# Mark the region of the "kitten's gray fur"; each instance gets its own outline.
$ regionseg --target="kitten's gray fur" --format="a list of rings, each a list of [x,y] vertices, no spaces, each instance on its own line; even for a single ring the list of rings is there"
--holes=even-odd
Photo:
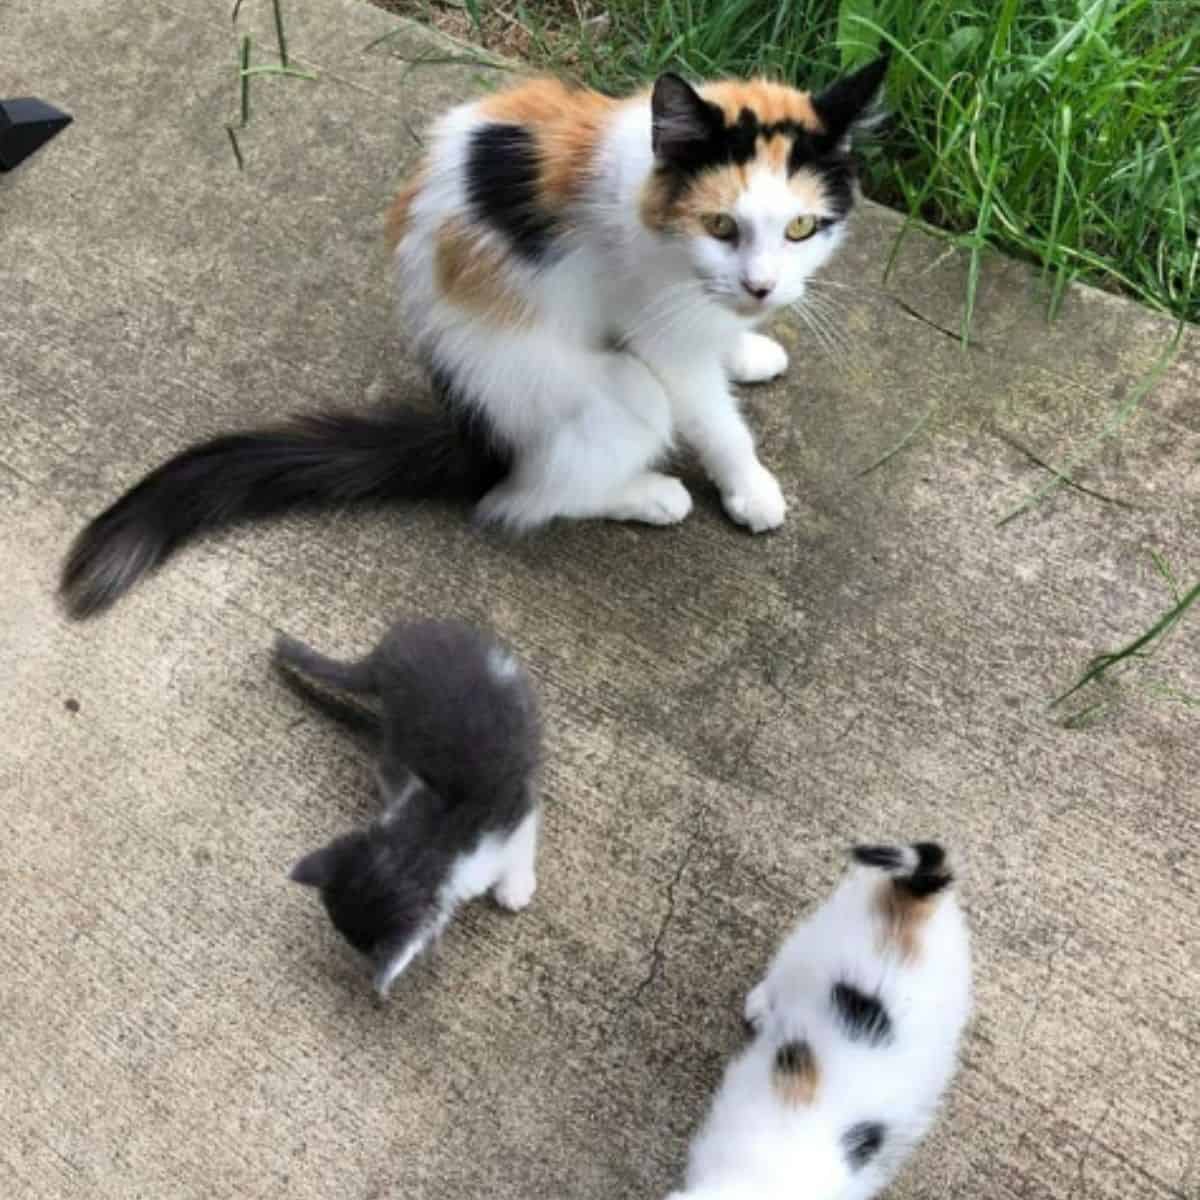
[[[318,889],[331,920],[348,942],[375,961],[375,985],[383,995],[409,962],[443,930],[458,903],[491,890],[499,903],[511,909],[525,907],[532,895],[539,804],[536,785],[541,739],[538,709],[531,681],[514,655],[494,639],[461,621],[398,622],[368,656],[355,662],[337,662],[284,635],[275,644],[275,662],[311,702],[381,744],[378,777],[384,810],[365,830],[348,833],[299,860],[290,878]]]

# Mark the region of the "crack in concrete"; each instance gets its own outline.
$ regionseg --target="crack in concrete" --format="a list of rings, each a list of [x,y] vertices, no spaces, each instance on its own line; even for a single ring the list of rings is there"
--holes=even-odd
[[[1057,961],[1066,949],[1073,937],[1074,931],[1069,929],[1058,944],[1048,956],[1043,982],[1036,995],[1033,1008],[1021,1031],[1018,1041],[1022,1058],[1026,1052],[1028,1040],[1053,981],[1056,970]]]
[[[1112,504],[1131,510],[1136,510],[1138,506],[1122,499],[1108,495],[1076,482],[1067,471],[1059,468],[1035,454],[1028,446],[998,427],[993,427],[990,431],[994,436],[1024,456],[1035,465],[1053,475],[1059,483],[1079,492],[1107,503]]]
[[[664,943],[677,912],[676,892],[706,831],[709,807],[698,803],[693,813],[695,827],[673,875],[667,885],[666,896],[667,907],[651,945],[649,968],[616,1014],[623,1017],[631,1008],[639,1006],[644,995],[660,976],[665,959]],[[732,770],[736,774],[742,770],[760,731],[768,718],[763,715],[758,717],[746,738]]]
[[[964,340],[960,332],[949,329],[921,313],[915,308],[894,294],[887,294],[892,303],[907,315],[956,342],[962,344]],[[977,340],[967,337],[965,343],[967,348],[984,351],[986,348]]]
[[[1078,1195],[1085,1194],[1086,1173],[1091,1153],[1094,1148],[1099,1131],[1110,1116],[1117,1103],[1114,1097],[1108,1103],[1099,1117],[1087,1134],[1084,1144],[1079,1153],[1077,1174],[1067,1200],[1073,1200]]]
[[[676,891],[690,863],[703,832],[703,823],[697,813],[697,828],[690,839],[673,876],[668,883],[666,896],[667,908],[651,945],[649,967],[645,975],[638,983],[621,1009],[622,1014],[639,1005],[645,993],[653,984],[661,972],[665,957],[663,943],[676,915]]]

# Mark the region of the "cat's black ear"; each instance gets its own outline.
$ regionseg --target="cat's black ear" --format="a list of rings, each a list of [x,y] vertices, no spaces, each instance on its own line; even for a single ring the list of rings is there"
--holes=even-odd
[[[722,120],[721,111],[703,99],[684,79],[673,73],[667,73],[657,78],[652,95],[652,148],[657,159],[666,164],[683,165],[695,160],[719,130]]]
[[[837,80],[810,100],[825,129],[826,137],[833,143],[841,143],[850,132],[853,126],[863,120],[879,94],[889,65],[889,55],[885,53],[851,74]]]
[[[289,874],[290,880],[306,886],[321,888],[329,883],[333,875],[334,858],[335,854],[333,847],[327,846],[312,852],[301,859],[293,866]]]

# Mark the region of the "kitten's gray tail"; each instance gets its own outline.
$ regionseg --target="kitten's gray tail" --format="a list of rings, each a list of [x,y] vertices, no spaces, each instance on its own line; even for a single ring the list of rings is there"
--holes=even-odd
[[[262,518],[298,508],[401,499],[478,499],[507,473],[507,461],[474,418],[455,419],[452,394],[435,379],[435,388],[448,396],[448,411],[432,412],[403,408],[367,414],[331,413],[302,417],[274,429],[224,435],[194,445],[157,467],[79,533],[63,566],[59,591],[69,616],[78,620],[100,613],[195,535],[241,520]]]
[[[892,877],[897,887],[915,897],[930,896],[948,887],[953,882],[953,875],[949,868],[945,851],[941,845],[933,842],[922,842],[904,846],[862,845],[854,847],[851,852],[853,858],[861,864],[878,869]]]
[[[329,685],[354,693],[374,693],[376,689],[370,657],[350,662],[335,660],[322,655],[298,640],[281,633],[276,640],[273,652],[273,658],[277,665],[302,673]]]
[[[369,659],[346,663],[327,658],[294,638],[282,634],[277,637],[273,652],[273,661],[288,686],[301,697],[333,718],[358,732],[376,736],[381,730],[380,714],[365,701],[358,703],[331,694],[324,689],[331,687],[356,695],[373,696],[376,692]]]

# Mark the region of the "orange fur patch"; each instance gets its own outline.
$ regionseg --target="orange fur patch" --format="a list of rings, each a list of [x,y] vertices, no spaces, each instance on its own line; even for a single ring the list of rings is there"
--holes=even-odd
[[[721,108],[729,125],[735,124],[742,109],[748,109],[756,115],[760,123],[766,125],[784,121],[794,121],[815,134],[823,131],[823,125],[812,104],[809,94],[779,83],[762,78],[747,81],[731,80],[720,81],[702,86],[699,90],[702,97]]]
[[[810,1046],[804,1041],[793,1041],[784,1044],[777,1050],[772,1070],[772,1084],[777,1094],[788,1106],[798,1106],[812,1104],[821,1078],[817,1062]]]
[[[480,112],[490,119],[524,126],[536,137],[540,159],[539,192],[550,209],[560,208],[580,193],[602,133],[618,101],[590,89],[570,87],[555,79],[539,79],[493,95],[480,103]]]
[[[703,218],[707,215],[732,211],[738,198],[748,185],[751,172],[765,162],[761,157],[740,166],[725,166],[702,172],[681,192],[674,195],[669,177],[656,174],[648,181],[641,200],[641,217],[647,227],[661,231],[668,229],[696,236],[704,233]],[[824,215],[828,208],[828,200],[820,175],[803,167],[787,180],[790,189],[796,194],[802,214]]]
[[[484,242],[459,218],[445,221],[438,232],[435,245],[435,273],[438,287],[444,298],[461,308],[496,325],[516,327],[528,324],[534,318],[530,306],[508,274],[509,268],[506,256],[501,250]]]
[[[744,165],[719,167],[701,173],[683,192],[676,192],[668,175],[655,172],[647,183],[641,199],[641,217],[647,227],[660,231],[671,230],[694,235],[703,232],[701,218],[706,214],[730,211],[755,168],[764,168],[786,176],[793,140],[782,133],[758,137],[755,158]],[[722,81],[702,86],[701,96],[720,107],[728,124],[735,124],[742,110],[749,108],[763,126],[790,120],[817,134],[824,129],[807,93],[764,79],[745,81]],[[819,174],[803,168],[788,178],[789,187],[798,196],[801,212],[821,216],[827,212],[828,200]]]
[[[922,947],[921,934],[939,899],[939,894],[919,897],[890,881],[881,884],[877,893],[876,909],[882,920],[880,939],[881,949],[895,948],[902,960],[912,962],[919,958]]]
[[[391,203],[385,216],[385,241],[389,251],[394,250],[407,232],[409,225],[411,206],[424,181],[422,174],[419,170],[405,182]]]
[[[776,134],[769,138],[760,136],[757,140],[755,161],[768,167],[773,171],[786,172],[788,159],[792,146],[792,140],[781,134]]]
[[[830,205],[823,181],[818,173],[803,166],[788,181],[790,189],[796,194],[800,202],[802,213],[821,216],[828,213]]]

